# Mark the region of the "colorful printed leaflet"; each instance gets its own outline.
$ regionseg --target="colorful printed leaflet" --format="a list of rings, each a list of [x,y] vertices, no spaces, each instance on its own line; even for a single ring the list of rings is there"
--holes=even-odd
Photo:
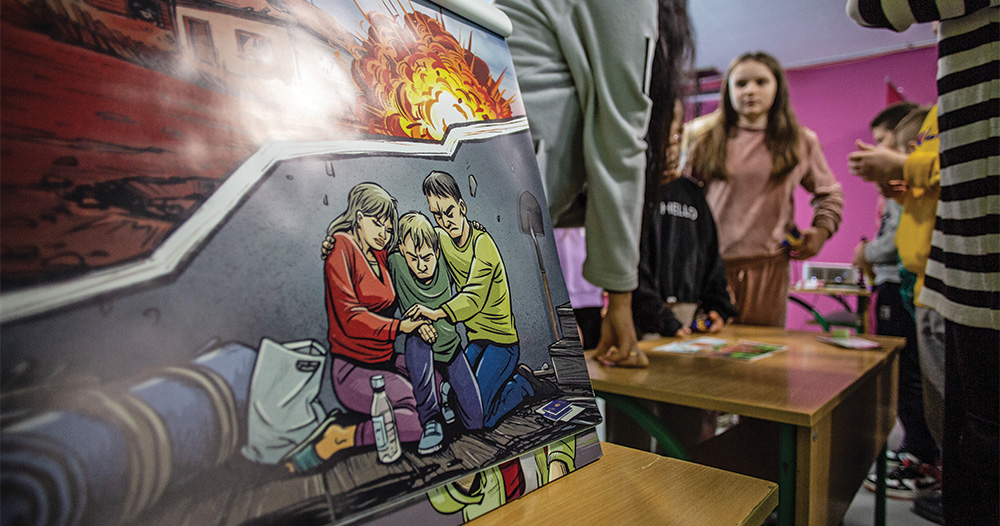
[[[826,343],[849,349],[872,349],[881,348],[880,344],[874,341],[856,337],[839,338],[833,337],[817,336],[817,340]]]
[[[704,337],[691,340],[673,342],[653,348],[653,351],[669,352],[680,354],[689,354],[698,356],[719,357],[746,361],[755,360],[777,351],[785,350],[786,346],[774,344],[744,340],[731,341],[717,338]]]

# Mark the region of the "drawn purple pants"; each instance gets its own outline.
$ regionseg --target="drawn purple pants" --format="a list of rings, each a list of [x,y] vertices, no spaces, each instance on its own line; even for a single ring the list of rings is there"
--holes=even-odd
[[[366,415],[370,414],[374,395],[371,385],[371,378],[376,375],[382,375],[385,381],[385,391],[392,407],[400,442],[415,442],[419,440],[422,431],[417,412],[412,386],[407,378],[403,356],[396,355],[389,370],[368,368],[335,356],[332,365],[333,387],[338,400],[347,408]],[[370,419],[358,425],[355,435],[355,446],[375,445],[373,425]]]
[[[463,352],[458,351],[450,363],[446,364],[434,361],[432,347],[418,336],[410,335],[405,340],[405,362],[411,380],[420,422],[425,423],[431,419],[436,418],[443,423],[439,401],[438,384],[435,380],[435,370],[441,373],[444,378],[448,380],[452,388],[451,400],[464,427],[470,431],[483,428],[483,407],[478,384],[468,361]]]

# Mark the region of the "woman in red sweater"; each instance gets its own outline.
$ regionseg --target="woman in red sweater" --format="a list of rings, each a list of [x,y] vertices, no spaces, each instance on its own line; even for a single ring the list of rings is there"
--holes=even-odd
[[[706,196],[717,224],[720,254],[725,264],[728,283],[733,290],[740,323],[784,327],[786,318],[790,259],[812,258],[839,227],[844,195],[828,165],[815,132],[799,125],[790,104],[787,81],[783,70],[777,60],[765,53],[748,53],[736,58],[729,67],[721,94],[720,107],[700,129],[691,151],[689,168],[693,176],[705,183]],[[780,244],[795,226],[794,191],[800,185],[811,193],[814,212],[810,228],[801,229],[803,243],[790,251]]]
[[[397,335],[430,326],[426,320],[394,319],[396,297],[387,266],[388,250],[395,246],[395,231],[398,217],[395,198],[374,183],[360,183],[349,192],[347,210],[331,222],[322,245],[322,256],[325,261],[326,309],[329,321],[329,337],[334,391],[341,404],[353,411],[369,415],[373,399],[372,376],[383,376],[387,397],[392,405],[399,442],[413,442],[419,440],[421,432],[414,396],[402,356],[393,357],[393,343]],[[351,426],[330,425],[317,442],[292,455],[288,466],[294,471],[305,471],[318,465],[342,449],[376,444],[376,431],[370,419]]]

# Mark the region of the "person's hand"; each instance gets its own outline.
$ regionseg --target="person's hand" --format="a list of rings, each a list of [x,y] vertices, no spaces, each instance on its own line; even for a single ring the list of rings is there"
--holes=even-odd
[[[709,333],[716,333],[721,331],[726,325],[726,321],[718,312],[713,310],[714,311],[709,311],[708,316],[711,322],[711,326],[707,329]]]
[[[909,188],[905,180],[892,180],[884,183],[878,183],[879,193],[884,197],[888,199],[892,199],[901,200],[906,194]]]
[[[692,329],[689,327],[682,327],[676,331],[675,336],[677,337],[681,337],[681,338],[689,336],[692,334]]]
[[[409,334],[413,333],[413,331],[418,329],[422,326],[429,325],[429,322],[426,320],[416,320],[404,318],[400,322],[399,330],[405,334]]]
[[[826,228],[815,227],[811,227],[801,231],[802,235],[802,242],[796,249],[790,252],[791,259],[803,260],[817,255],[831,234]]]
[[[852,266],[859,268],[867,275],[873,274],[873,266],[868,261],[864,253],[865,242],[861,241],[855,248],[854,255],[852,259]]]
[[[422,325],[418,328],[418,333],[422,340],[429,344],[433,344],[436,340],[438,336],[438,334],[436,330],[431,323],[427,323]]]
[[[434,321],[445,317],[445,312],[441,309],[431,309],[420,304],[414,304],[404,313],[404,317],[412,320],[423,319]]]
[[[852,266],[862,268],[866,267],[868,264],[864,251],[866,243],[863,241],[857,244],[854,250],[852,261]]]
[[[609,366],[636,367],[647,367],[649,358],[638,348],[638,341],[632,315],[631,302],[631,292],[608,292],[609,302],[607,311],[602,321],[600,339],[598,343],[595,359]]]
[[[855,142],[859,150],[848,154],[848,166],[851,174],[859,176],[868,181],[877,182],[885,182],[904,179],[903,167],[907,158],[907,154],[887,148],[874,146],[859,140]]]

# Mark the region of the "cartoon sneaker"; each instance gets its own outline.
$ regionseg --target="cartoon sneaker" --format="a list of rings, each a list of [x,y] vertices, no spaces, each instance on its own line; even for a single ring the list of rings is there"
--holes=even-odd
[[[441,449],[444,436],[441,423],[437,419],[433,419],[425,423],[421,437],[418,443],[417,453],[421,455],[427,455],[435,452]]]
[[[345,427],[335,423],[333,418],[331,417],[305,440],[288,453],[283,460],[285,466],[291,473],[307,473],[317,468],[339,451],[353,447],[356,426]]]
[[[516,369],[516,373],[523,377],[531,386],[534,392],[533,397],[537,399],[546,398],[558,393],[558,388],[550,382],[546,380],[539,379],[530,367],[522,363]]]

